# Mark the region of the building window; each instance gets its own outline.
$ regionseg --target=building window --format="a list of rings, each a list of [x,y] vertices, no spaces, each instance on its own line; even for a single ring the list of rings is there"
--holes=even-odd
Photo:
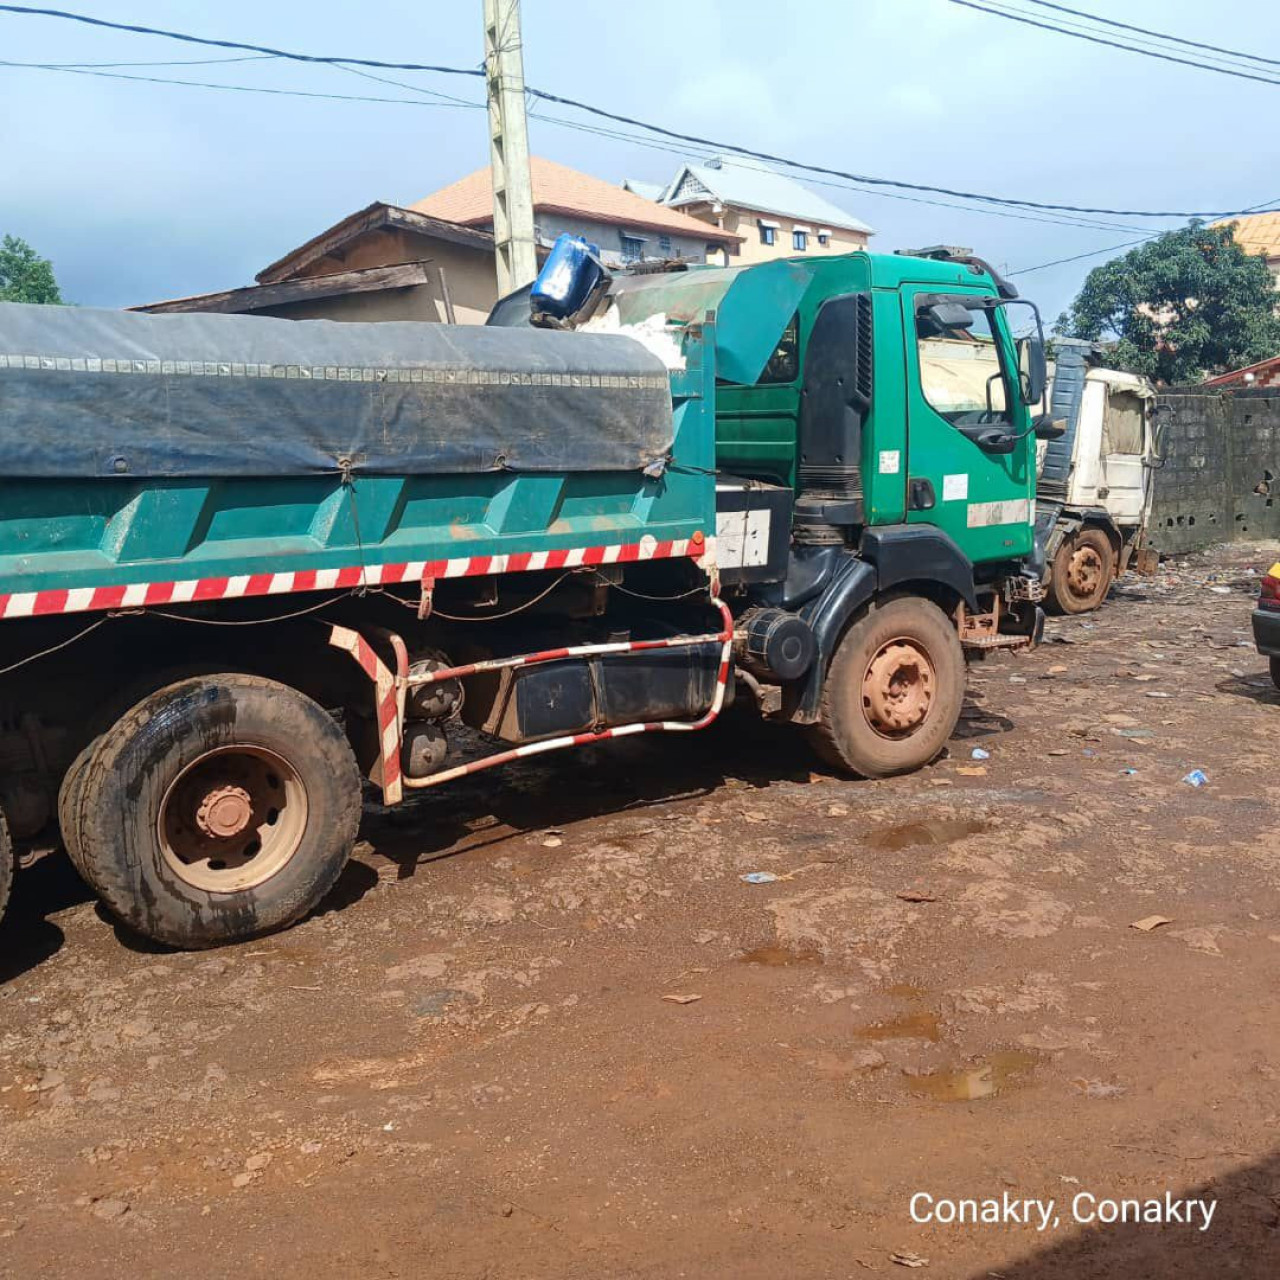
[[[808,231],[797,229],[793,231],[793,249],[800,252],[807,251]]]
[[[831,232],[828,230],[819,230],[817,234],[817,239],[820,246],[824,248],[829,246],[831,238]]]
[[[668,258],[671,254],[672,250],[671,236],[663,234],[658,237],[658,248],[660,253]]]
[[[620,233],[621,256],[624,262],[634,262],[643,259],[644,253],[645,240],[640,237]]]
[[[759,224],[760,241],[762,245],[769,246],[773,246],[776,242],[776,227],[762,221]]]

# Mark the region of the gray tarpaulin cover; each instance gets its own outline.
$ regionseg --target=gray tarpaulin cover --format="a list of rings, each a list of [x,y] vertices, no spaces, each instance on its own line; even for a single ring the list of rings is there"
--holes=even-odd
[[[668,374],[659,360],[630,338],[539,330],[397,322],[349,323],[206,314],[156,315],[70,307],[0,304],[0,477],[301,475],[342,469],[401,474],[531,471],[638,470],[664,455],[673,441]]]

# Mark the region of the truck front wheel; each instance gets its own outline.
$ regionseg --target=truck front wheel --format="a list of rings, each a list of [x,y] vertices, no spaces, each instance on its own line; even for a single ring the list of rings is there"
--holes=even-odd
[[[833,657],[824,686],[819,721],[811,730],[815,748],[829,764],[870,779],[913,771],[931,761],[942,749],[957,724],[965,691],[965,661],[955,627],[938,605],[920,597],[898,597],[876,605],[845,633]]]
[[[1096,610],[1105,599],[1115,573],[1115,556],[1111,541],[1100,528],[1083,528],[1072,537],[1064,539],[1053,560],[1050,585],[1050,597],[1057,610],[1064,614],[1079,614]]]
[[[181,680],[143,699],[104,735],[83,765],[75,796],[76,860],[109,909],[130,926],[157,941],[184,948],[208,947],[250,938],[293,922],[317,904],[337,880],[355,842],[361,811],[361,784],[354,757],[339,726],[318,704],[291,688],[259,677],[227,674]]]

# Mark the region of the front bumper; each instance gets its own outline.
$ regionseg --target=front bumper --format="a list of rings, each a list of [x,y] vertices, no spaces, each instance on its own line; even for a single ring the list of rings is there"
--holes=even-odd
[[[1256,608],[1252,613],[1252,626],[1255,643],[1258,652],[1266,656],[1280,656],[1280,610]]]

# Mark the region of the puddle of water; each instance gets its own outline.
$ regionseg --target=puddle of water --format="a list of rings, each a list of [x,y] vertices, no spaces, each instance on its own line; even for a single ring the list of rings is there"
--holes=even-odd
[[[996,1096],[1015,1084],[1017,1078],[1030,1072],[1038,1062],[1037,1054],[1025,1051],[1000,1051],[992,1054],[983,1061],[967,1067],[907,1077],[907,1089],[914,1095],[936,1101],[948,1102],[977,1100]]]
[[[820,952],[811,950],[799,951],[779,946],[763,946],[744,953],[737,958],[738,963],[777,967],[802,965],[807,966],[823,965],[823,958]]]
[[[942,845],[989,830],[989,822],[972,819],[926,819],[885,829],[871,834],[867,841],[870,846],[877,849],[894,850],[926,845]]]
[[[870,1024],[857,1028],[854,1034],[860,1039],[879,1041],[899,1039],[917,1039],[933,1042],[939,1041],[941,1037],[939,1015],[931,1010],[918,1009],[899,1016]]]

